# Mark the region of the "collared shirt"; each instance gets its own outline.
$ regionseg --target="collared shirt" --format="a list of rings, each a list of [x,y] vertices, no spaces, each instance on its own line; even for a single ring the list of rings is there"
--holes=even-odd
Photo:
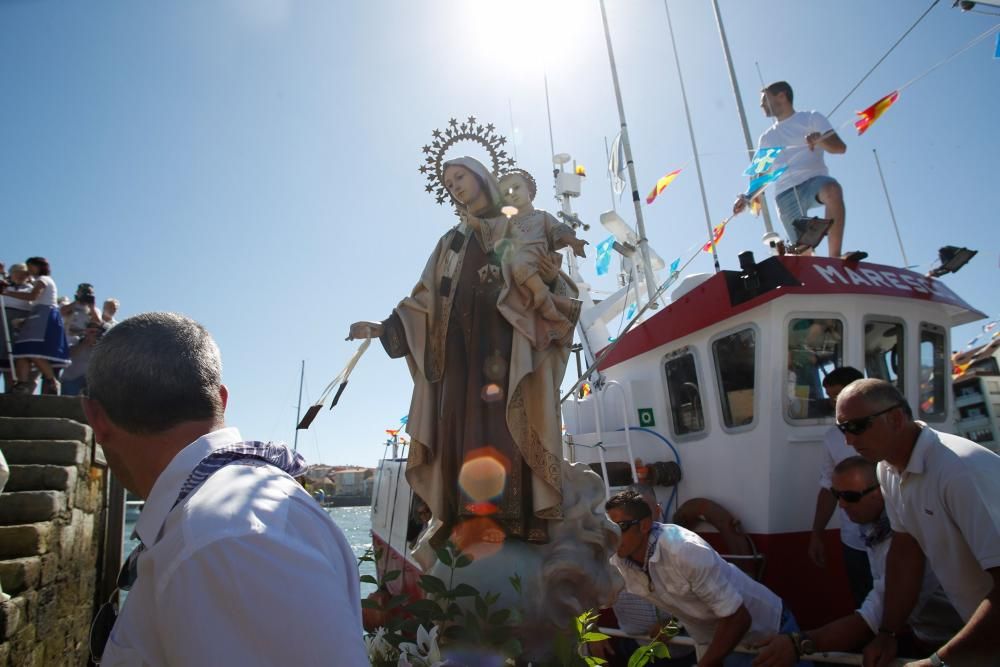
[[[719,621],[737,612],[741,605],[745,605],[752,618],[751,627],[741,640],[746,644],[766,639],[779,631],[783,604],[780,598],[767,588],[724,559],[706,542],[695,533],[674,524],[654,524],[650,553],[645,568],[613,554],[611,561],[621,572],[628,591],[644,598],[661,608],[668,609],[681,621],[692,638],[700,645],[710,645]]]
[[[917,541],[951,601],[966,623],[992,587],[992,578],[985,570],[1000,566],[1000,457],[967,439],[936,431],[918,421],[922,429],[905,468],[900,472],[884,461],[878,464],[878,476],[893,531],[910,533]]]
[[[819,483],[822,488],[831,489],[833,471],[837,464],[850,457],[857,456],[857,451],[847,444],[844,435],[837,427],[833,425],[824,435],[824,457],[821,466]],[[844,545],[859,551],[865,550],[865,545],[860,535],[860,526],[850,520],[843,508],[837,503],[835,512],[840,524],[841,540]]]
[[[917,638],[927,643],[938,645],[945,643],[962,627],[962,621],[946,596],[931,567],[924,567],[924,575],[917,603],[907,621]],[[875,634],[881,626],[884,608],[886,559],[892,540],[892,532],[866,548],[873,578],[873,587],[857,612]]]
[[[257,461],[224,466],[170,512],[184,482],[199,462],[215,450],[242,441],[237,429],[225,428],[205,435],[181,450],[158,477],[136,525],[136,533],[147,549],[138,559],[138,576],[109,639],[101,665],[310,665],[314,664],[369,665],[362,638],[358,572],[354,556],[342,532],[298,483],[275,467]]]

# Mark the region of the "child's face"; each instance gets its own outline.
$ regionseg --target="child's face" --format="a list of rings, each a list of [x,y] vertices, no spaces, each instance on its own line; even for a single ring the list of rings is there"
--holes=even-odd
[[[501,191],[504,203],[519,209],[520,210],[527,210],[531,208],[531,203],[530,192],[526,180],[522,177],[518,175],[504,176],[500,181]]]

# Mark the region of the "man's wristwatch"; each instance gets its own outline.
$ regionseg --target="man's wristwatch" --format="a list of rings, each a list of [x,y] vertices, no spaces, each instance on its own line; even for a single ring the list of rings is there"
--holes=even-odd
[[[935,651],[929,658],[930,663],[931,667],[947,667],[945,663]]]
[[[800,658],[804,655],[810,655],[816,652],[815,642],[805,634],[796,632],[793,632],[788,635],[792,641],[796,653],[796,657]]]

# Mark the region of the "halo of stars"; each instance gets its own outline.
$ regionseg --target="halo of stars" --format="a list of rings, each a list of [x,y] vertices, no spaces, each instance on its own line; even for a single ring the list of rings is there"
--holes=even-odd
[[[422,147],[425,158],[418,171],[426,176],[425,192],[433,194],[437,203],[442,204],[451,198],[444,185],[443,166],[447,153],[456,144],[463,141],[471,141],[479,144],[489,153],[493,175],[499,178],[504,171],[513,168],[515,163],[504,148],[508,139],[496,132],[496,128],[492,123],[486,124],[479,123],[474,116],[469,116],[466,121],[461,123],[455,118],[450,119],[444,131],[434,129],[432,142]]]

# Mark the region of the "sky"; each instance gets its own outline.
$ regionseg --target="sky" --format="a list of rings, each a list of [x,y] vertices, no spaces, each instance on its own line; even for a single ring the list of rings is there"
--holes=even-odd
[[[351,321],[384,318],[415,283],[436,241],[456,220],[424,190],[421,147],[452,118],[478,117],[509,138],[519,164],[539,180],[537,207],[554,211],[545,88],[548,84],[555,153],[569,153],[588,173],[573,209],[592,227],[581,235],[592,244],[581,268],[597,292],[616,289],[614,276],[595,277],[592,247],[607,236],[597,217],[612,206],[605,149],[620,127],[598,0],[451,0],[336,2],[313,0],[246,0],[58,2],[54,0],[0,0],[0,219],[4,229],[0,258],[8,264],[39,254],[49,258],[61,295],[85,281],[95,284],[99,301],[112,295],[122,301],[121,317],[158,309],[184,313],[205,324],[220,345],[230,400],[226,419],[248,438],[293,441],[301,361],[305,361],[303,407],[338,373],[359,343],[344,341]],[[844,187],[847,215],[845,249],[862,248],[879,264],[903,265],[873,156],[877,149],[910,265],[925,273],[942,245],[968,246],[980,252],[961,272],[944,278],[947,285],[992,319],[1000,314],[995,195],[1000,138],[1000,63],[995,35],[933,69],[1000,20],[1000,9],[979,5],[979,13],[964,13],[941,1],[830,118],[849,148],[844,156],[826,156],[831,173]],[[770,125],[758,108],[761,81],[788,80],[795,90],[795,108],[828,114],[927,7],[931,1],[719,0],[753,139]],[[650,244],[668,261],[705,241],[705,219],[662,0],[607,0],[607,12],[641,194],[666,172],[683,167],[682,175],[644,213]],[[710,2],[669,2],[712,224],[722,221],[745,184],[747,155]],[[385,451],[386,428],[395,428],[409,407],[410,381],[404,361],[388,359],[376,342],[361,359],[339,404],[299,434],[298,447],[311,462],[373,466]],[[722,268],[737,268],[737,253],[748,248],[764,256],[762,221],[743,214],[730,225],[719,247]],[[912,80],[895,105],[862,137],[853,132],[853,113]],[[961,349],[987,320],[953,330],[952,348]],[[703,253],[688,272],[712,271],[711,257]],[[634,224],[627,191],[618,211]]]

